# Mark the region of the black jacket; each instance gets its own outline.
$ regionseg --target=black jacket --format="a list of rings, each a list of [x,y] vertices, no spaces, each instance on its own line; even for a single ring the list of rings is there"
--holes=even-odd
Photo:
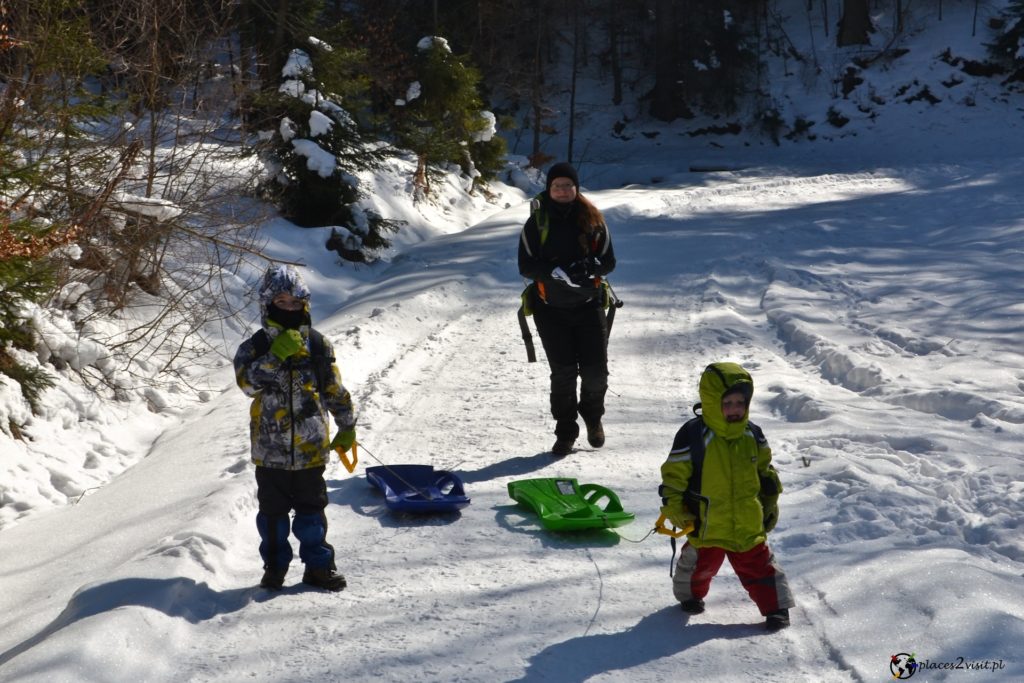
[[[578,213],[583,210],[579,202],[563,205],[550,200],[545,191],[535,199],[536,207],[522,229],[518,249],[518,264],[521,275],[541,284],[547,304],[558,307],[569,307],[600,299],[599,280],[615,269],[616,261],[609,230],[603,225],[584,238],[578,222]],[[553,269],[558,268],[572,275],[573,263],[590,258],[590,277],[576,279],[573,286],[551,276]],[[547,237],[542,240],[542,226],[547,223]]]

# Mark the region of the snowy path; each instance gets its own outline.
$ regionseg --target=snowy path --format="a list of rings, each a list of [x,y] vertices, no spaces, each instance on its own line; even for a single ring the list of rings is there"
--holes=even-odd
[[[861,681],[887,679],[890,656],[909,651],[934,661],[1003,659],[1006,677],[1024,676],[1024,664],[1009,647],[1024,637],[1024,610],[1019,599],[1024,550],[1017,525],[1024,508],[1018,440],[1024,429],[1024,361],[1016,343],[1023,264],[994,257],[1021,244],[1019,167],[992,181],[943,188],[944,173],[799,177],[709,177],[703,187],[629,188],[594,195],[609,219],[621,261],[613,281],[625,304],[612,331],[607,446],[597,452],[584,444],[562,461],[550,457],[546,363],[527,364],[514,315],[520,287],[513,260],[522,207],[492,218],[464,233],[435,240],[409,254],[321,326],[336,345],[342,373],[360,408],[361,465],[425,463],[460,473],[473,503],[458,515],[421,519],[391,515],[360,473],[349,475],[336,463],[329,472],[331,539],[350,588],[336,595],[304,589],[296,563],[283,593],[270,596],[252,587],[259,579],[252,477],[245,449],[245,402],[224,371],[222,396],[164,437],[140,463],[77,507],[40,516],[1,534],[0,675],[4,680],[377,681],[666,681],[694,672],[710,681]],[[757,385],[754,414],[770,439],[786,489],[773,545],[798,594],[792,629],[766,636],[759,616],[727,567],[715,581],[705,614],[687,619],[672,602],[667,540],[646,534],[657,515],[658,471],[676,430],[689,414],[702,367],[724,358],[749,367]],[[609,485],[638,520],[614,533],[547,534],[507,496],[508,481],[539,476],[566,476]],[[959,206],[988,206],[969,238],[953,232]],[[21,564],[10,556],[48,536],[53,552]],[[979,291],[990,318],[971,321]],[[941,193],[945,211],[927,211]],[[917,223],[903,224],[909,202]]]

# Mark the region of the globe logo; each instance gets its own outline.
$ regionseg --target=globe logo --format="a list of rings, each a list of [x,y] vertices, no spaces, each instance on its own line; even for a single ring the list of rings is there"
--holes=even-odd
[[[918,669],[918,665],[914,654],[900,653],[891,656],[890,669],[894,679],[910,679]]]

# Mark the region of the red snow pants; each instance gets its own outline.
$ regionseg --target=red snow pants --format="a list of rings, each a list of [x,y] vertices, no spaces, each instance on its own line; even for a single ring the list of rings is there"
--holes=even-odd
[[[760,544],[745,552],[734,552],[716,547],[695,548],[687,542],[680,553],[673,578],[674,595],[680,602],[690,599],[703,599],[709,591],[711,582],[718,572],[723,562],[727,558],[744,587],[763,615],[782,609],[793,607],[794,603],[786,576],[766,544]]]

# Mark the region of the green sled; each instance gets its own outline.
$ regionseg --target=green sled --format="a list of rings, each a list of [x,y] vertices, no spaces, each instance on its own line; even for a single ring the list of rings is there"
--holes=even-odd
[[[595,484],[578,484],[576,479],[566,478],[541,478],[509,482],[508,489],[510,497],[533,510],[539,517],[544,528],[554,531],[566,531],[599,528],[612,528],[626,525],[634,521],[635,514],[624,511],[618,496],[608,488]],[[607,503],[601,508],[600,503],[606,499]]]

